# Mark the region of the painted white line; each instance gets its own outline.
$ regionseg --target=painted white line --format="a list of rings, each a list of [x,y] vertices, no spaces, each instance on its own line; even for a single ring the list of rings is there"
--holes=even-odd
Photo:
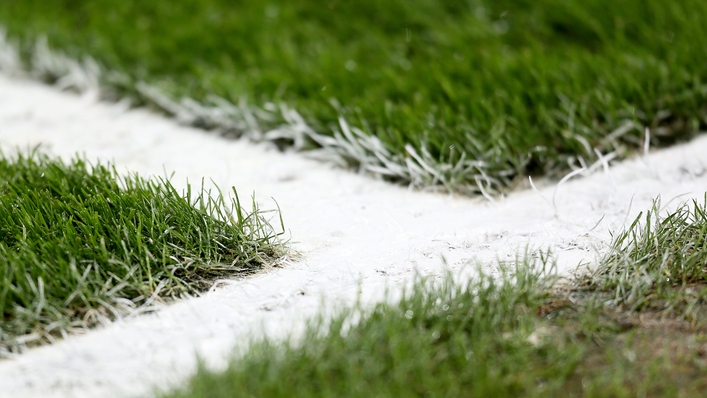
[[[188,179],[198,185],[203,177],[225,188],[235,186],[243,197],[255,190],[262,207],[275,207],[269,197],[277,199],[301,260],[250,279],[228,283],[199,298],[173,304],[154,314],[114,323],[108,327],[30,351],[0,363],[0,397],[47,396],[106,397],[151,395],[155,386],[163,387],[178,384],[194,370],[197,353],[212,366],[222,366],[233,349],[245,348],[248,336],[266,334],[279,337],[301,333],[304,318],[317,313],[322,307],[353,302],[360,290],[363,300],[381,300],[385,285],[400,286],[412,279],[416,269],[423,273],[439,273],[443,268],[442,255],[454,269],[476,259],[492,271],[497,259],[510,260],[527,245],[550,248],[557,256],[561,272],[571,272],[579,262],[591,262],[609,241],[608,231],[618,229],[639,211],[650,207],[652,199],[661,194],[664,202],[687,192],[680,200],[703,196],[707,184],[707,140],[704,136],[689,144],[650,154],[650,170],[640,160],[598,168],[592,176],[569,180],[555,192],[553,186],[519,192],[493,203],[483,200],[415,192],[328,167],[292,154],[283,154],[244,142],[228,141],[191,129],[143,110],[130,110],[65,93],[29,81],[13,80],[0,76],[0,143],[5,150],[42,144],[49,153],[68,158],[81,151],[90,159],[114,160],[119,169],[154,175],[175,172],[173,181],[179,188]],[[554,208],[543,198],[553,198]]]

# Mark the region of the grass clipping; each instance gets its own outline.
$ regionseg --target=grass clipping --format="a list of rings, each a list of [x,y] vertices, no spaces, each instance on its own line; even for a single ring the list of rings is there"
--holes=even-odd
[[[0,354],[18,350],[27,344],[51,340],[70,331],[103,323],[139,309],[147,309],[156,300],[194,294],[209,287],[215,278],[252,273],[282,255],[283,248],[275,231],[254,204],[251,213],[243,210],[234,189],[234,198],[229,207],[220,191],[215,198],[207,191],[192,192],[191,187],[182,195],[166,179],[146,180],[136,175],[120,177],[111,165],[91,165],[78,157],[67,164],[36,152],[11,158],[0,154],[0,314]]]

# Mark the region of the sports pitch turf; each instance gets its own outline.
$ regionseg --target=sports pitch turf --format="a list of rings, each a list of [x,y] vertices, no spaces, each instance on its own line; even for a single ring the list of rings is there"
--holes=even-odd
[[[22,45],[26,63],[31,65],[35,39],[46,34],[50,46],[77,58],[90,54],[110,72],[103,77],[122,94],[147,102],[135,85],[143,80],[174,98],[187,97],[208,102],[214,94],[237,104],[242,98],[255,107],[279,102],[298,110],[318,133],[333,135],[340,128],[339,117],[381,139],[398,164],[411,160],[408,144],[448,167],[464,157],[476,166],[456,170],[449,188],[475,192],[480,172],[500,190],[528,174],[557,172],[595,160],[598,152],[616,151],[621,157],[643,143],[643,127],[651,127],[651,144],[664,145],[690,137],[705,127],[707,112],[707,3],[700,1],[579,0],[499,1],[274,1],[267,3],[216,0],[152,1],[54,1],[27,0],[0,2],[0,21]],[[695,395],[703,391],[704,352],[694,348],[705,342],[704,205],[695,203],[654,224],[658,212],[617,237],[613,251],[601,264],[597,273],[554,292],[525,260],[508,280],[482,277],[463,288],[450,283],[430,289],[424,280],[399,304],[381,304],[371,311],[353,309],[334,319],[325,330],[316,321],[302,345],[260,342],[221,375],[202,370],[180,396],[230,396],[247,390],[256,395],[346,396],[447,394],[563,396],[569,391],[581,396]],[[121,303],[140,304],[158,289],[157,278],[166,276],[162,290],[172,296],[191,289],[202,277],[186,282],[170,263],[156,271],[152,266],[174,246],[147,247],[165,234],[147,235],[141,221],[154,220],[154,201],[141,201],[142,194],[175,194],[168,186],[124,179],[139,190],[126,207],[101,218],[81,208],[76,218],[52,213],[68,241],[27,240],[58,229],[31,229],[43,221],[37,208],[3,206],[4,217],[21,221],[4,230],[2,296],[3,338],[34,332],[49,336]],[[222,205],[208,200],[195,210],[177,196],[162,204],[177,204],[193,226],[208,220],[220,232],[228,220],[204,217]],[[108,211],[118,190],[104,196],[110,201],[88,195],[83,177],[69,184],[58,184],[70,204],[98,203]],[[94,237],[87,248],[76,244],[85,229],[100,230],[107,219],[116,220],[111,240],[118,254],[106,255],[106,243]],[[207,263],[220,262],[222,245],[211,246],[196,239]],[[75,283],[72,291],[49,283],[48,270],[58,270]],[[256,116],[263,129],[278,127],[283,118]],[[62,258],[56,267],[41,262],[46,256]],[[81,256],[63,258],[57,250],[64,247]],[[137,243],[134,253],[121,244],[130,238]],[[154,232],[169,231],[166,215]],[[118,269],[102,274],[98,262]],[[34,195],[7,196],[23,203]],[[57,203],[52,195],[40,198],[42,203]],[[347,323],[350,315],[360,316],[357,324]],[[15,247],[24,257],[13,263]],[[65,170],[82,170],[81,161]],[[200,228],[188,238],[203,238]],[[27,247],[44,250],[40,257]],[[84,261],[84,273],[74,271]]]
[[[0,348],[0,354],[27,344],[50,340],[74,329],[80,329],[130,313],[140,306],[147,308],[152,302],[196,293],[209,288],[212,281],[220,277],[253,273],[283,252],[274,231],[256,208],[249,213],[242,209],[237,199],[229,206],[220,194],[215,200],[204,189],[179,193],[166,179],[146,180],[136,175],[120,177],[110,165],[91,165],[79,158],[67,163],[33,152],[27,155],[8,157],[0,154]]]
[[[660,202],[644,215],[640,215],[626,231],[617,234],[609,253],[602,259],[594,273],[558,283],[546,252],[529,253],[504,266],[505,273],[499,277],[482,274],[463,287],[449,276],[440,283],[422,277],[400,302],[378,304],[375,308],[347,308],[331,320],[314,319],[303,339],[286,342],[257,341],[245,355],[234,359],[225,371],[210,371],[204,366],[182,389],[162,396],[186,398],[243,396],[294,397],[630,397],[642,396],[679,397],[701,396],[707,386],[704,379],[707,324],[705,316],[707,288],[704,266],[707,262],[704,244],[707,234],[706,202],[692,202],[667,215],[660,212]]]
[[[494,188],[503,188],[525,174],[557,172],[595,160],[599,152],[617,151],[621,156],[642,143],[643,127],[651,127],[652,145],[666,145],[689,137],[705,126],[707,90],[707,3],[700,0],[661,1],[657,0],[417,1],[382,0],[317,2],[308,0],[257,2],[214,0],[152,1],[119,0],[77,1],[23,0],[0,3],[0,23],[8,28],[11,37],[22,39],[28,60],[35,38],[45,34],[51,46],[76,57],[91,55],[109,70],[122,72],[128,78],[112,82],[128,94],[139,96],[133,84],[143,80],[176,98],[187,96],[205,102],[213,94],[237,103],[243,98],[256,107],[270,102],[283,103],[299,111],[318,133],[332,135],[339,128],[338,117],[381,139],[396,164],[404,164],[414,158],[405,145],[411,144],[419,155],[425,146],[449,188],[476,192],[480,176]],[[275,117],[258,120],[262,128],[276,127],[283,119]],[[470,162],[465,169],[449,170],[463,155]],[[354,167],[361,159],[346,158]]]

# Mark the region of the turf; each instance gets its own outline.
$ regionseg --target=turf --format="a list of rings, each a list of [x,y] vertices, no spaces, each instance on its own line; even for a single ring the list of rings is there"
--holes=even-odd
[[[632,310],[640,309],[646,306],[668,313],[674,313],[691,319],[704,321],[703,305],[707,296],[707,194],[702,201],[693,200],[666,214],[662,211],[660,197],[655,201],[652,209],[639,215],[627,229],[616,235],[612,250],[592,274],[584,276],[583,283],[588,289],[606,292],[613,305],[626,307]]]
[[[581,352],[571,347],[534,344],[531,335],[538,325],[534,313],[544,299],[538,270],[521,269],[512,283],[510,279],[500,282],[488,275],[475,280],[465,289],[455,284],[449,276],[439,285],[423,279],[397,304],[380,304],[370,310],[358,308],[346,311],[335,318],[328,326],[320,319],[311,325],[302,344],[289,343],[282,347],[274,342],[255,343],[243,359],[234,360],[226,372],[214,374],[203,368],[185,390],[167,396],[174,397],[225,397],[235,395],[273,397],[403,397],[518,396],[533,389],[538,380],[562,379],[567,377]]]
[[[23,39],[28,60],[31,44],[39,35],[46,35],[51,46],[76,57],[91,55],[110,70],[124,72],[129,79],[114,83],[136,96],[133,83],[144,80],[176,98],[187,96],[205,102],[213,93],[237,104],[242,98],[258,107],[273,101],[296,108],[319,133],[333,135],[339,128],[338,117],[381,139],[399,165],[412,160],[405,144],[411,144],[420,154],[425,146],[436,163],[451,165],[463,157],[481,162],[458,173],[448,182],[452,189],[475,191],[481,169],[495,188],[503,188],[525,174],[557,172],[596,158],[594,147],[604,153],[616,150],[622,155],[642,142],[642,127],[652,127],[652,145],[663,145],[687,138],[705,127],[707,88],[707,3],[699,0],[586,0],[416,1],[382,0],[316,2],[308,0],[256,2],[216,0],[150,1],[122,0],[10,1],[0,2],[0,23],[8,28],[11,36]],[[264,127],[276,127],[283,119],[260,119]]]
[[[703,377],[707,366],[707,317],[704,240],[707,203],[692,202],[665,215],[657,202],[653,210],[641,215],[626,231],[616,234],[611,251],[601,260],[594,273],[570,281],[553,278],[554,269],[548,253],[528,253],[512,264],[506,264],[502,275],[492,277],[483,273],[463,286],[448,275],[439,284],[422,277],[400,302],[381,303],[373,308],[359,306],[344,310],[330,321],[315,318],[302,341],[257,341],[242,357],[234,358],[226,371],[213,372],[202,365],[187,385],[161,396],[182,398],[243,396],[300,397],[519,397],[633,397],[638,396],[683,397],[701,396],[707,386]]]
[[[248,274],[260,269],[282,253],[283,247],[262,213],[254,207],[251,213],[241,208],[237,198],[229,206],[220,194],[213,197],[203,189],[180,193],[165,179],[147,180],[135,175],[121,177],[109,164],[90,164],[79,157],[67,163],[36,152],[0,157],[0,314],[0,354],[27,344],[51,340],[69,331],[86,327],[127,314],[139,307],[148,307],[151,303],[198,293],[208,288],[215,278]]]

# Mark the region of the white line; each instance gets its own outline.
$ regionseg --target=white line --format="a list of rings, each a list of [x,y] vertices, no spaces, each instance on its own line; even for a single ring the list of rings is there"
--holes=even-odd
[[[571,272],[577,264],[595,260],[594,247],[605,247],[610,234],[598,224],[620,226],[648,207],[658,194],[667,199],[688,191],[701,198],[707,180],[699,161],[707,149],[707,140],[703,137],[687,145],[649,154],[650,161],[661,179],[648,175],[639,160],[611,165],[613,183],[604,172],[562,183],[562,195],[553,195],[553,187],[517,192],[493,204],[479,199],[415,192],[340,170],[334,170],[294,154],[284,154],[242,141],[225,140],[196,129],[187,128],[143,110],[125,110],[124,106],[95,103],[95,99],[67,94],[30,81],[12,80],[0,75],[0,141],[5,151],[14,146],[25,148],[41,143],[49,153],[69,158],[79,151],[91,159],[114,160],[118,169],[159,176],[174,171],[174,185],[210,178],[225,190],[234,185],[243,196],[255,191],[263,207],[274,207],[269,198],[276,197],[301,259],[248,280],[223,283],[204,296],[171,305],[155,314],[133,317],[81,336],[75,336],[0,362],[0,396],[23,397],[44,396],[105,397],[150,395],[154,386],[170,386],[181,382],[195,369],[197,353],[211,366],[222,366],[232,349],[246,349],[248,336],[266,334],[274,337],[295,336],[302,332],[303,320],[326,307],[351,303],[360,295],[367,302],[381,299],[386,285],[402,287],[417,273],[438,273],[443,271],[442,256],[454,270],[473,260],[492,270],[498,259],[512,260],[526,246],[553,249],[562,272]],[[555,210],[544,202],[552,194]],[[562,209],[562,217],[556,217],[556,208]],[[633,197],[633,209],[626,213]]]

